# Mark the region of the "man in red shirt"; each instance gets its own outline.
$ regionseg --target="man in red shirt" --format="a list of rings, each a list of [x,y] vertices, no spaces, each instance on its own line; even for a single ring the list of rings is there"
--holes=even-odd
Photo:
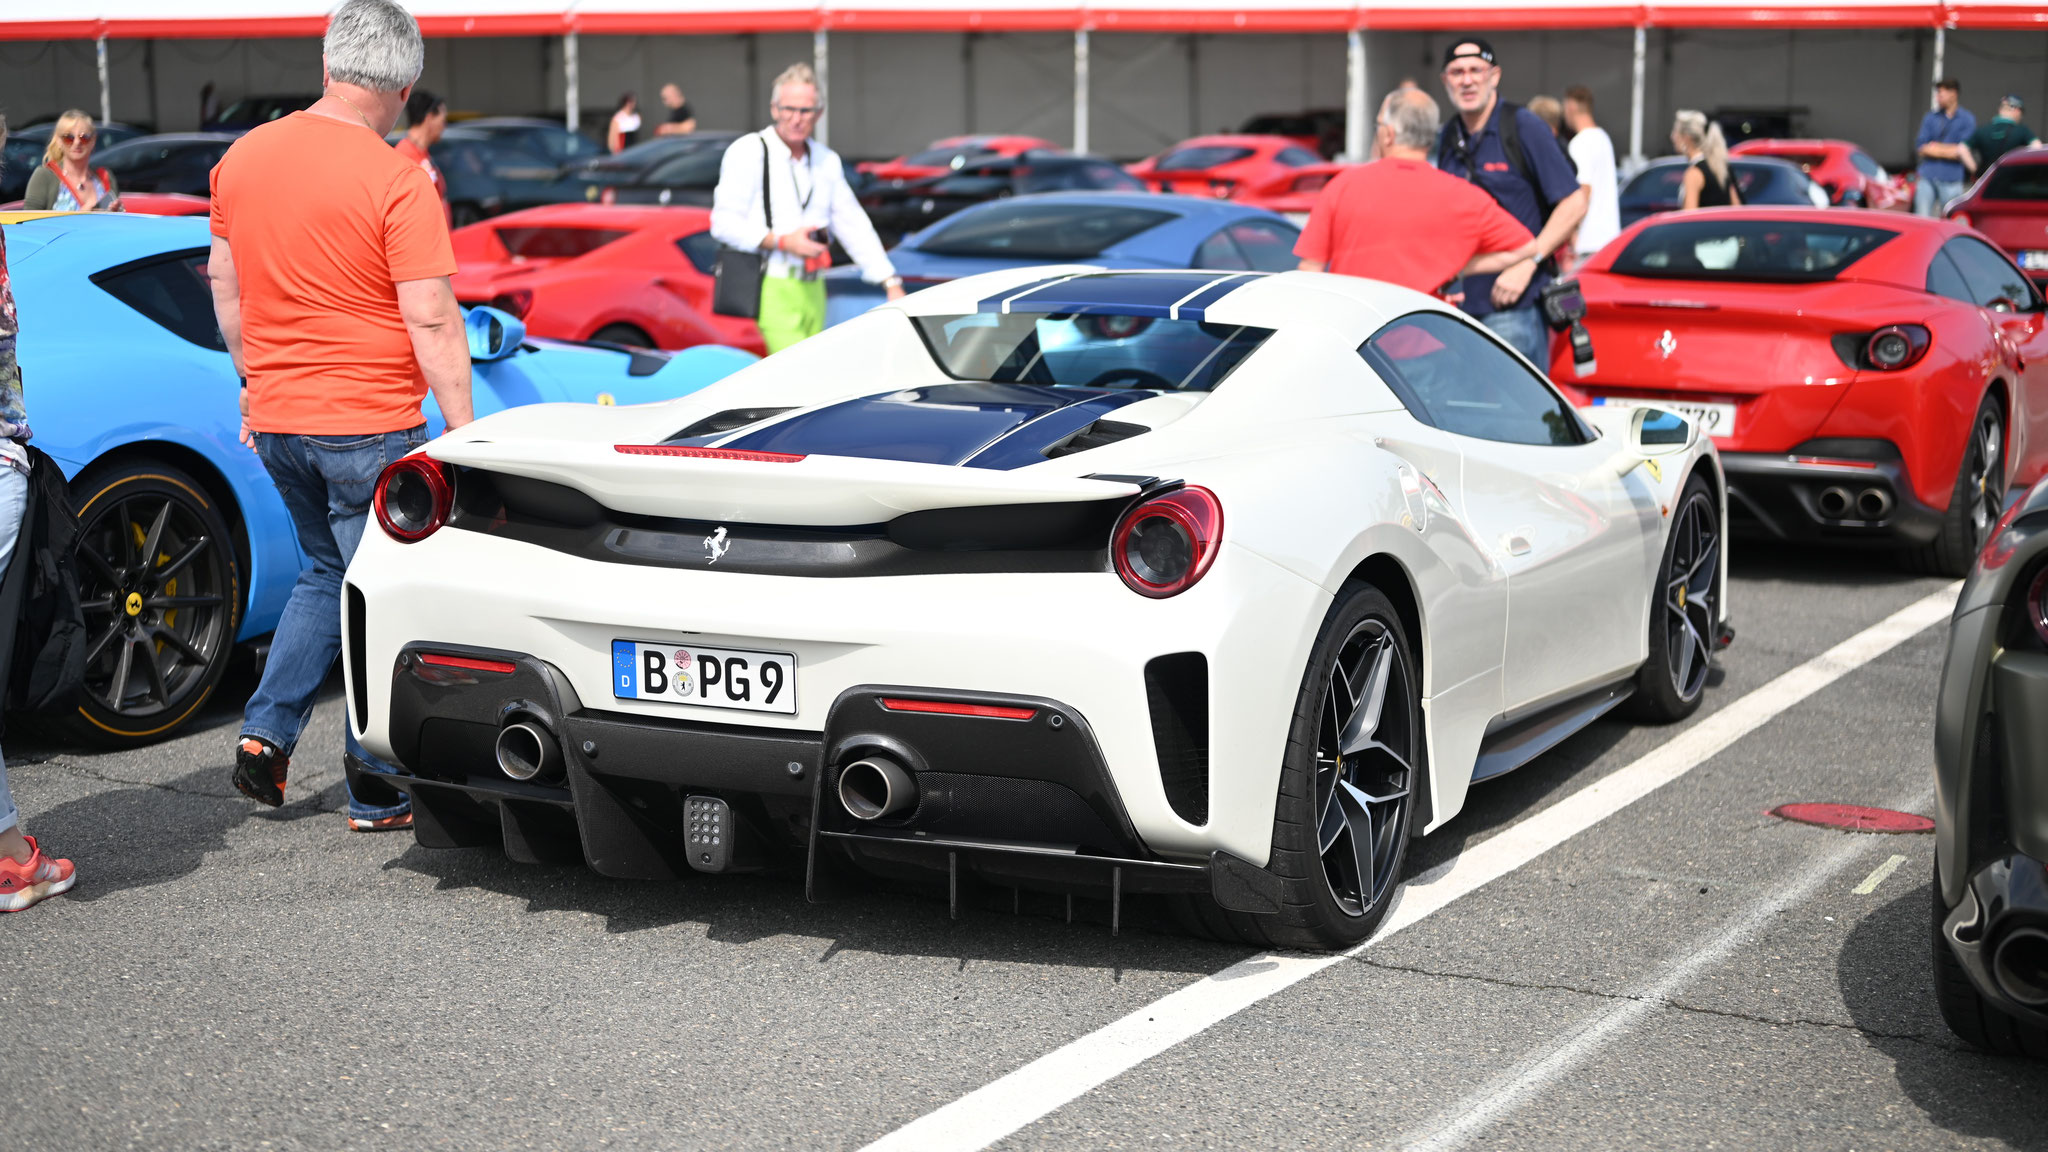
[[[448,192],[444,178],[430,156],[430,148],[439,141],[447,124],[446,102],[430,91],[415,88],[406,102],[407,131],[394,147],[399,155],[417,166],[428,175],[441,199],[444,216],[449,214]]]
[[[1386,97],[1378,117],[1376,146],[1381,159],[1346,170],[1329,183],[1318,196],[1295,250],[1303,271],[1327,271],[1382,280],[1425,292],[1436,292],[1457,277],[1498,272],[1534,254],[1533,234],[1480,187],[1431,167],[1427,155],[1438,133],[1439,113],[1436,101],[1418,88],[1402,88]]]

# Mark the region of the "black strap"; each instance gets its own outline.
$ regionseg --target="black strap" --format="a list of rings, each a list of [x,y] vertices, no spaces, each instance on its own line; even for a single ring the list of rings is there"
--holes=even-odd
[[[764,211],[768,233],[773,234],[772,198],[770,187],[770,149],[765,131],[761,137],[763,148],[762,173],[762,194]]]

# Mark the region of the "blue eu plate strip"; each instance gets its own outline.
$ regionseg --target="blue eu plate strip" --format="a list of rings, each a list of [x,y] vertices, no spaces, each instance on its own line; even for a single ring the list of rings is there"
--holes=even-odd
[[[614,693],[616,697],[637,698],[638,670],[636,645],[632,641],[613,640],[612,653],[614,669]]]

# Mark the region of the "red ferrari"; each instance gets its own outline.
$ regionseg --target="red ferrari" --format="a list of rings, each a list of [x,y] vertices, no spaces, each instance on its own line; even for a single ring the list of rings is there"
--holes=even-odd
[[[1735,144],[1730,150],[1734,155],[1771,156],[1794,164],[1827,192],[1831,204],[1839,206],[1911,210],[1911,187],[1901,179],[1890,175],[1857,145],[1847,141],[1828,139],[1754,139]]]
[[[903,183],[945,175],[968,161],[992,157],[1015,157],[1027,151],[1065,151],[1050,142],[1037,137],[1002,135],[966,135],[946,138],[936,141],[925,150],[888,161],[860,163],[856,170],[872,176],[878,181]]]
[[[1221,198],[1279,211],[1292,210],[1274,205],[1292,200],[1310,201],[1331,176],[1322,156],[1283,135],[1218,135],[1190,138],[1160,154],[1128,166],[1127,170],[1155,191]]]
[[[126,192],[121,194],[122,208],[131,214],[165,216],[184,216],[206,214],[210,209],[210,199],[178,193],[156,193]],[[13,211],[21,209],[23,201],[15,201],[0,205],[0,211]]]
[[[2039,286],[2048,286],[2048,148],[2029,148],[2006,153],[1951,207],[1948,218],[1978,230],[2003,248]]]
[[[717,244],[710,234],[708,208],[562,204],[516,211],[453,231],[452,238],[460,270],[452,282],[458,298],[465,305],[488,304],[520,317],[532,335],[572,341],[594,340],[639,347],[678,349],[703,344],[723,344],[762,353],[766,350],[753,321],[717,315],[710,309]]]
[[[1687,414],[1717,441],[1726,472],[1731,526],[1773,538],[1869,544],[1903,549],[1916,568],[1963,575],[2003,510],[2007,491],[2036,481],[2048,463],[2048,337],[2040,292],[1985,238],[1953,222],[1865,210],[1734,207],[1656,216],[1637,223],[1593,257],[1579,274],[1596,365],[1578,376],[1569,348],[1557,350],[1552,376],[1582,404],[1658,405]]]

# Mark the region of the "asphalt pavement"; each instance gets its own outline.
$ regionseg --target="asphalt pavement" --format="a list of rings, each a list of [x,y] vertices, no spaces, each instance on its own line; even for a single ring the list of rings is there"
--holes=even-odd
[[[8,770],[29,831],[78,863],[76,891],[0,921],[12,976],[0,984],[0,1020],[20,1072],[0,1130],[18,1148],[860,1148],[961,1100],[1190,988],[1273,961],[1181,935],[1164,911],[1135,900],[1119,937],[1109,934],[1106,907],[1083,902],[1073,924],[1052,898],[970,908],[958,922],[934,894],[880,885],[812,906],[795,879],[764,875],[627,883],[571,867],[514,865],[495,850],[430,851],[403,834],[347,834],[340,815],[340,697],[330,693],[304,741],[283,810],[257,810],[226,782],[246,673],[230,681],[198,730],[151,748],[107,754],[21,728],[7,733]],[[1945,628],[1938,622],[1801,698],[1660,788],[1354,955],[1230,1011],[1203,1029],[1032,1105],[997,1148],[2048,1148],[2048,1067],[1970,1051],[1938,1019],[1927,952],[1932,836],[1851,834],[1777,820],[1766,810],[1789,801],[1842,801],[1930,813],[1932,714]],[[1653,755],[1737,701],[1767,702],[1774,680],[1949,583],[1903,575],[1872,556],[1741,548],[1732,599],[1738,632],[1700,716],[1670,729],[1604,721],[1514,774],[1475,788],[1462,815],[1414,847],[1411,875],[1445,866]]]

